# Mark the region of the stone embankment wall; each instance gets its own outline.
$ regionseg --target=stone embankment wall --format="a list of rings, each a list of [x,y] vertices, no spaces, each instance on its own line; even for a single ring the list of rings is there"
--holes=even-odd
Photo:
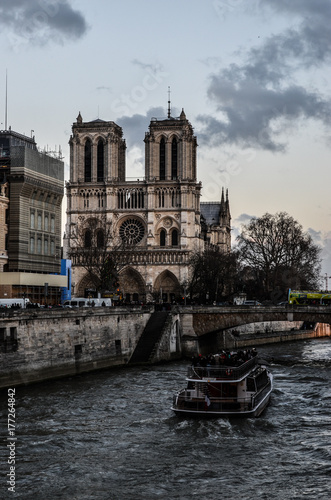
[[[20,311],[0,314],[0,387],[30,383],[63,376],[72,375],[91,370],[126,364],[133,352],[140,336],[151,314],[152,309],[111,309],[99,307],[90,309],[40,310]]]
[[[299,340],[303,340],[331,336],[331,329],[329,324],[317,323],[313,330],[296,329],[284,330],[273,332],[261,332],[254,334],[246,334],[237,336],[227,332],[222,336],[220,344],[228,348],[236,348],[251,347],[265,344]]]
[[[37,382],[99,369],[126,365],[133,353],[149,319],[154,310],[153,308],[100,308],[88,309],[32,310],[0,313],[0,388]],[[314,330],[293,330],[293,321],[290,331],[270,331],[254,330],[254,333],[238,333],[231,329],[200,335],[195,329],[194,314],[185,314],[173,309],[169,314],[160,339],[154,349],[149,361],[154,363],[194,355],[198,353],[204,354],[222,349],[231,349],[270,343],[330,336],[330,324],[317,323]]]

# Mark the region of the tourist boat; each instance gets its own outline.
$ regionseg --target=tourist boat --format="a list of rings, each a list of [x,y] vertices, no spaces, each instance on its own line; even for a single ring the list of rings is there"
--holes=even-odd
[[[194,361],[188,369],[187,382],[187,387],[174,394],[172,410],[178,415],[188,417],[192,416],[229,417],[235,416],[258,417],[268,405],[271,396],[273,381],[272,373],[260,362],[256,352],[239,351],[215,356],[213,362],[203,359]]]

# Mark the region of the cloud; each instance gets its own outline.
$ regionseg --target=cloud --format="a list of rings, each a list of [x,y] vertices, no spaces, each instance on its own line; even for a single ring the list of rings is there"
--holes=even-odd
[[[282,32],[271,36],[259,45],[252,48],[241,54],[242,62],[231,65],[210,76],[207,94],[219,115],[215,118],[208,115],[199,115],[198,120],[203,127],[198,136],[201,142],[209,145],[224,144],[233,144],[243,147],[250,147],[277,152],[286,150],[287,140],[285,133],[305,120],[313,119],[328,127],[331,121],[331,101],[329,96],[324,97],[320,90],[297,83],[298,72],[304,70],[313,76],[313,71],[329,62],[331,54],[331,26],[328,20],[331,14],[331,4],[318,0],[312,3],[307,0],[289,2],[272,0],[260,2],[261,7],[274,9],[283,14],[297,14],[299,22],[294,27],[290,27]]]
[[[241,224],[245,224],[249,223],[251,219],[255,218],[257,216],[246,214],[248,213],[242,213],[235,219],[237,223]]]
[[[112,93],[112,88],[108,86],[99,86],[97,87],[96,88],[97,92],[104,92],[104,91],[108,93]]]
[[[83,15],[78,11],[73,9],[68,0],[0,0],[0,26],[7,31],[9,40],[14,48],[28,43],[40,45],[46,44],[50,41],[54,41],[58,43],[62,43],[67,40],[77,40],[84,36],[88,28],[87,23]]]
[[[167,115],[165,110],[161,107],[153,107],[147,111],[146,115],[136,114],[129,116],[123,116],[117,119],[115,122],[123,128],[123,135],[126,140],[128,149],[129,149],[135,146],[143,147],[143,143],[145,134],[148,130],[149,125],[152,118],[165,119]],[[178,111],[175,109],[174,113]]]
[[[137,59],[133,59],[132,62],[132,64],[137,66],[145,71],[148,71],[154,74],[156,74],[160,72],[163,72],[163,66],[159,63],[144,63],[140,61]]]

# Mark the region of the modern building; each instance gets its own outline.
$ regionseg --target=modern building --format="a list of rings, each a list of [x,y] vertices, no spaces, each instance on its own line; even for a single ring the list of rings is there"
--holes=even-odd
[[[134,181],[126,180],[125,155],[126,146],[121,127],[111,121],[96,120],[84,123],[80,112],[72,128],[72,135],[70,139],[70,180],[66,183],[67,205],[67,220],[64,241],[64,258],[72,258],[72,277],[75,296],[86,296],[96,292],[85,267],[80,265],[80,260],[74,256],[75,236],[88,220],[97,221],[95,227],[100,245],[104,244],[105,219],[111,231],[112,240],[107,243],[110,252],[121,242],[128,245],[123,252],[123,258],[119,273],[119,288],[125,301],[146,301],[160,299],[167,302],[175,300],[182,295],[189,277],[189,260],[193,252],[202,252],[207,244],[218,246],[224,252],[230,252],[231,222],[228,193],[217,203],[200,203],[202,185],[197,179],[197,141],[192,127],[183,110],[178,118],[172,117],[169,106],[168,116],[163,118],[153,118],[145,135],[145,177]],[[90,229],[85,233],[85,245],[89,245],[91,238]]]
[[[67,278],[60,275],[61,269],[61,207],[64,189],[64,164],[59,155],[38,150],[34,137],[27,137],[10,129],[0,132],[0,261],[0,298],[29,298],[31,302],[46,303],[59,303],[61,296],[61,287],[67,286]]]

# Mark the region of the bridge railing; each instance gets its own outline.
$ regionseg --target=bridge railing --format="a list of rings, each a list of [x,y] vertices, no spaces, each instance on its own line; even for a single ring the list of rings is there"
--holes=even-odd
[[[239,366],[226,366],[212,365],[204,367],[198,366],[189,366],[188,371],[187,377],[191,379],[199,379],[208,378],[230,380],[237,380],[241,378],[255,366],[258,365],[258,361],[257,357],[253,357]]]

